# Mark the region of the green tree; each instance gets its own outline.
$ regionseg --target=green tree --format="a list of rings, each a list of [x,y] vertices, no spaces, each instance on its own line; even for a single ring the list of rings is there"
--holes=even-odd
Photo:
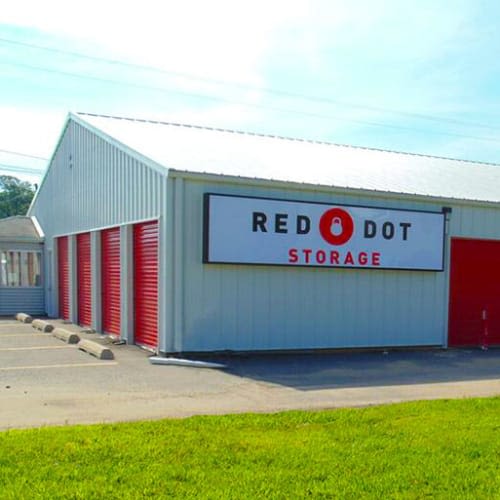
[[[35,192],[35,186],[28,182],[19,180],[15,177],[4,175],[0,175],[0,218],[3,218],[18,215],[26,215],[28,209]]]

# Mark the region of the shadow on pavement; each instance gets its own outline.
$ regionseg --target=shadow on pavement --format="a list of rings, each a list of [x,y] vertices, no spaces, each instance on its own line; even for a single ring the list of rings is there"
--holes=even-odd
[[[491,349],[487,351],[474,350],[389,351],[385,353],[380,352],[358,353],[267,354],[231,355],[214,357],[210,359],[226,364],[227,372],[238,376],[294,388],[300,390],[401,385],[453,382],[496,379],[500,378],[500,349]]]

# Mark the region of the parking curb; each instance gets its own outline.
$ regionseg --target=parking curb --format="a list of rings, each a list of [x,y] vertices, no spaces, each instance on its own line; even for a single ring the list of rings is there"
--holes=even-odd
[[[80,340],[80,339],[79,335],[73,332],[66,330],[62,328],[56,328],[51,332],[54,337],[59,339],[69,344],[77,344]]]
[[[25,313],[24,313],[21,312],[16,314],[15,318],[19,321],[27,324],[32,323],[33,319],[31,316]]]
[[[32,327],[43,332],[49,333],[53,331],[54,330],[54,326],[46,321],[40,320],[41,319],[36,319],[31,322]]]
[[[114,359],[114,355],[112,351],[108,348],[94,341],[84,339],[79,341],[77,345],[78,349],[82,350],[100,359],[105,360],[110,360]]]

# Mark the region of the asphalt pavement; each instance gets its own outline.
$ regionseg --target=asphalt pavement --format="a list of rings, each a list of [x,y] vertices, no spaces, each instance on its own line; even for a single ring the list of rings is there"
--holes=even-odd
[[[474,397],[500,395],[500,350],[453,350],[288,354],[260,354],[211,357],[210,361],[224,363],[226,369],[215,369],[154,365],[149,362],[150,353],[135,346],[112,344],[109,338],[93,333],[84,333],[77,325],[64,325],[59,321],[52,322],[78,333],[83,338],[92,339],[111,348],[114,360],[100,360],[46,333],[42,333],[13,319],[0,319],[0,429],[138,420],[197,415],[249,412],[271,412],[295,409],[320,409],[370,405],[424,399]]]

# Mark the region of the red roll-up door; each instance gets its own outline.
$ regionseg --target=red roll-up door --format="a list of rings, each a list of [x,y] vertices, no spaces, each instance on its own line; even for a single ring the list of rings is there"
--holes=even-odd
[[[135,224],[133,231],[134,271],[134,317],[135,343],[151,347],[156,347],[158,343],[158,249],[159,231],[157,221]]]
[[[452,238],[451,243],[450,298],[449,317],[449,346],[483,346],[500,345],[500,241],[486,240],[458,239]]]
[[[83,326],[90,326],[92,318],[91,307],[92,302],[91,295],[92,291],[91,274],[91,242],[90,233],[77,234],[77,271],[78,293],[78,323]]]
[[[121,297],[120,290],[120,231],[119,227],[101,231],[101,261],[102,303],[102,312],[103,332],[112,334],[119,335],[121,326],[120,322],[121,312],[120,301]]]
[[[68,236],[57,238],[58,277],[58,290],[59,312],[60,317],[66,320],[70,320],[70,281],[69,258],[69,246]]]

